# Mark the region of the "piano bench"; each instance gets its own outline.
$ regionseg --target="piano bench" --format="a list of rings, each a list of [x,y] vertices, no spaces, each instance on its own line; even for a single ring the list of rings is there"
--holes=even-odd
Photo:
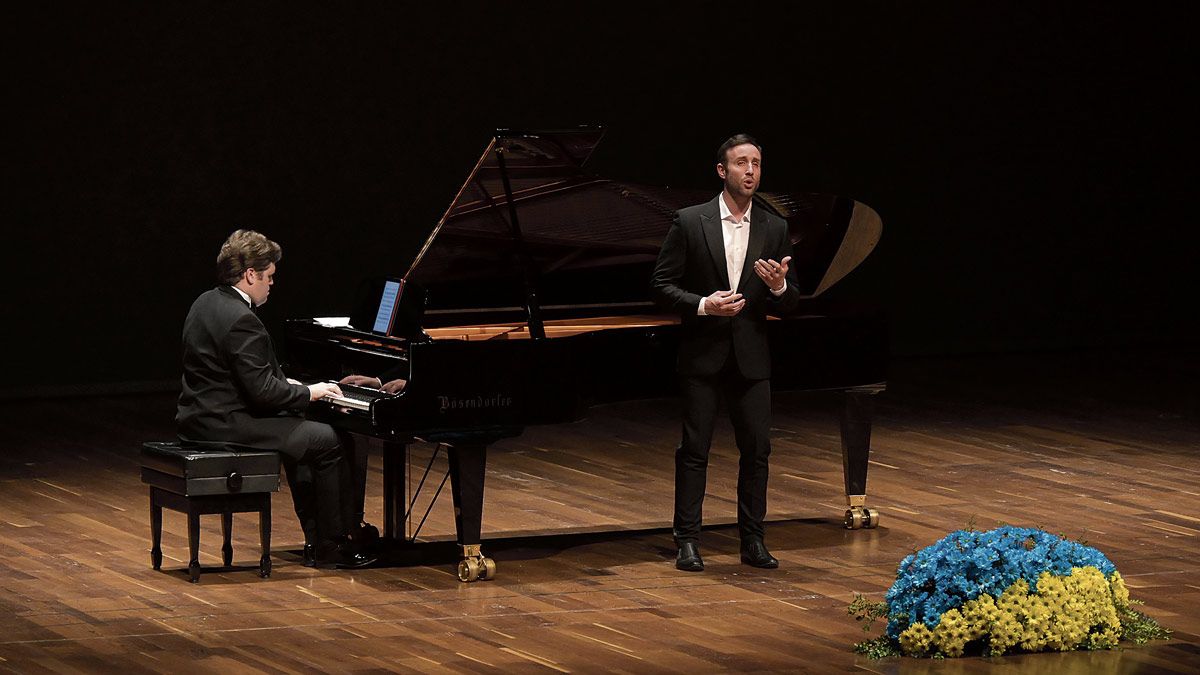
[[[233,561],[231,544],[232,514],[258,511],[261,546],[259,576],[265,578],[270,576],[271,493],[279,489],[280,456],[276,452],[243,448],[217,443],[145,442],[140,450],[142,482],[149,484],[150,518],[152,540],[151,559],[154,570],[161,569],[162,556],[161,547],[162,511],[164,507],[187,514],[190,556],[188,567],[191,583],[199,582],[199,516],[206,514],[221,514],[223,541],[223,563],[228,568]]]

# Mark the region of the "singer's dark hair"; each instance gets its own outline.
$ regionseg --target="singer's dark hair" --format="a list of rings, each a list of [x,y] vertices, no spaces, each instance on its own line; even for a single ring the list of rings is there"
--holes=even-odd
[[[727,167],[727,154],[730,149],[739,145],[746,144],[754,145],[762,154],[762,147],[757,140],[748,134],[740,133],[731,137],[721,144],[718,150],[718,163]]]

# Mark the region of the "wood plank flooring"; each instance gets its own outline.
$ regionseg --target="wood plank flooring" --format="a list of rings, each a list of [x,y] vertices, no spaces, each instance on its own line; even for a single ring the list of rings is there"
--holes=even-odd
[[[1200,395],[1192,388],[1200,373],[1196,349],[1156,352],[913,360],[897,364],[878,405],[867,503],[883,512],[878,530],[847,531],[840,526],[844,504],[835,399],[820,394],[776,394],[767,542],[783,564],[778,571],[757,570],[739,564],[735,517],[736,452],[727,422],[720,424],[710,468],[701,574],[678,573],[671,564],[672,451],[679,432],[676,401],[619,403],[596,409],[581,423],[534,429],[498,445],[489,455],[483,549],[500,563],[498,580],[462,585],[454,576],[453,517],[447,489],[421,531],[422,546],[410,564],[351,572],[313,571],[298,564],[301,536],[286,494],[274,497],[274,576],[257,578],[257,528],[252,514],[234,516],[234,568],[221,569],[219,519],[202,519],[201,584],[185,581],[186,527],[182,514],[164,512],[164,571],[150,570],[147,495],[136,468],[140,441],[173,437],[173,396],[155,395],[8,402],[0,415],[5,446],[0,453],[0,672],[521,672],[954,672],[1089,673],[1196,672],[1200,667]],[[960,527],[989,528],[1003,523],[1042,527],[1100,547],[1117,565],[1146,611],[1177,632],[1172,640],[1109,652],[930,661],[907,659],[868,660],[849,651],[864,635],[844,611],[855,592],[881,599],[902,556]],[[381,462],[374,454],[369,479],[368,519],[381,525]],[[433,448],[419,445],[412,455],[417,477]],[[445,460],[434,461],[435,487]]]

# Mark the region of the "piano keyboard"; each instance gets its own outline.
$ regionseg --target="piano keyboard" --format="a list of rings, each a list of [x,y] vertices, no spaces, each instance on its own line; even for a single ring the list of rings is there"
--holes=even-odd
[[[369,411],[371,404],[376,400],[394,396],[381,390],[345,384],[337,384],[344,396],[326,396],[322,400],[332,405],[362,411]]]

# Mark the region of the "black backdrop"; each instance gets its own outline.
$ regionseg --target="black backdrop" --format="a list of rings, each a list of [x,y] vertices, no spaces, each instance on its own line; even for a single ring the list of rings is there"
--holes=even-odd
[[[1193,84],[1185,18],[1126,7],[885,4],[764,10],[750,5],[571,3],[431,3],[418,10],[400,3],[179,5],[113,3],[108,7],[26,10],[6,26],[10,121],[4,257],[10,283],[4,321],[10,345],[0,391],[7,395],[128,389],[177,377],[180,323],[194,295],[209,287],[217,246],[234,227],[257,228],[283,244],[284,258],[264,319],[276,329],[285,317],[348,314],[350,297],[363,277],[401,272],[497,126],[524,128],[599,123],[610,129],[589,168],[608,177],[662,185],[719,188],[712,169],[715,147],[732,132],[748,131],[765,145],[764,189],[827,191],[855,197],[881,212],[885,238],[875,254],[835,290],[843,296],[875,299],[891,312],[893,350],[901,355],[1194,343],[1198,321],[1189,306],[1197,239],[1185,207],[1195,111],[1185,98]]]

